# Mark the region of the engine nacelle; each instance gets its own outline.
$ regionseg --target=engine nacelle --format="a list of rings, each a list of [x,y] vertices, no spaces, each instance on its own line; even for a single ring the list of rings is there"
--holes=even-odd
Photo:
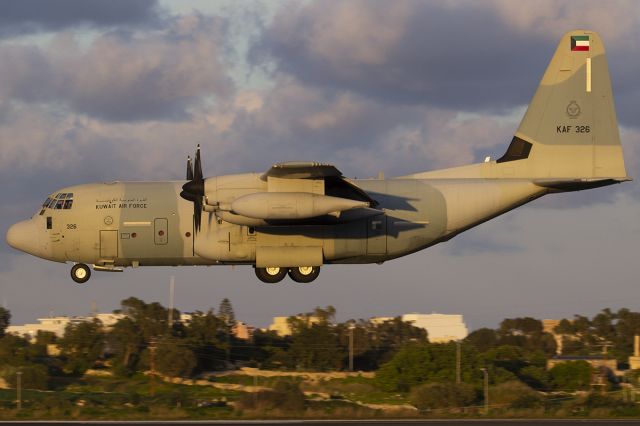
[[[280,192],[264,192],[245,195],[234,200],[231,204],[232,213],[250,218],[267,220],[290,219],[306,219],[331,214],[339,215],[340,212],[353,209],[370,207],[368,202],[316,194],[308,193]]]

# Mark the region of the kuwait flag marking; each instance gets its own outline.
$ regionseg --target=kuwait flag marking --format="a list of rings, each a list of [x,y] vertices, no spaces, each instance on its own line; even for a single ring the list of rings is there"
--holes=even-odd
[[[585,35],[581,36],[571,36],[571,51],[589,51],[590,49],[590,44],[589,37],[588,35]]]

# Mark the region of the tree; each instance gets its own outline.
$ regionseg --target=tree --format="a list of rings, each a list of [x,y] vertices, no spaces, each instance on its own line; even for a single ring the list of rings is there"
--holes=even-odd
[[[422,411],[441,408],[450,408],[465,407],[470,405],[476,400],[476,393],[473,386],[469,384],[443,383],[430,383],[417,386],[412,389],[410,396],[410,400],[415,407]]]
[[[495,347],[498,346],[498,336],[495,330],[487,328],[481,328],[470,333],[464,340],[472,345],[477,348],[478,351],[483,352]]]
[[[4,336],[6,328],[10,325],[10,321],[11,317],[10,311],[3,307],[0,307],[0,338]]]
[[[170,334],[181,326],[178,322],[174,322],[174,328],[170,329],[168,323],[168,310],[157,302],[147,303],[135,297],[131,297],[121,302],[122,309],[121,312],[133,320],[139,328],[145,342],[149,342],[150,339]],[[174,308],[172,318],[180,318],[180,312]]]
[[[102,330],[102,324],[99,320],[95,319],[93,321],[89,321],[77,323],[71,323],[66,326],[64,336],[59,342],[60,349],[67,362],[65,368],[66,370],[75,374],[83,374],[87,369],[91,368],[102,354],[104,349],[105,336]]]
[[[529,366],[523,368],[519,371],[518,375],[519,379],[529,386],[537,390],[546,391],[550,389],[550,378],[548,372],[545,367]]]
[[[543,331],[543,325],[541,321],[530,317],[523,317],[503,320],[498,331],[498,343],[501,345],[519,346],[528,351],[542,351],[549,355],[555,354],[556,350],[556,342],[552,335]]]
[[[376,372],[376,380],[379,386],[388,391],[407,391],[413,386],[428,382],[454,382],[456,375],[456,342],[451,342],[444,344],[433,344],[429,343],[415,344],[406,347],[395,354],[393,358]],[[463,345],[461,353],[462,354],[461,371],[464,383],[478,381],[480,374],[477,353],[471,345]]]
[[[29,342],[24,338],[12,334],[8,334],[1,338],[0,339],[0,365],[9,365],[18,366],[26,364],[29,360]]]
[[[205,313],[198,311],[193,314],[191,320],[185,329],[185,340],[193,349],[197,355],[197,367],[199,370],[220,369],[222,366],[220,361],[225,354],[226,344],[228,329],[223,319],[214,315],[211,309]]]
[[[6,366],[0,369],[0,374],[11,387],[17,387],[17,373],[21,371],[21,385],[23,389],[37,389],[42,390],[47,389],[49,378],[47,367],[40,364],[30,363],[19,367],[11,366]]]
[[[126,375],[136,371],[143,351],[145,346],[144,336],[137,323],[129,317],[124,317],[117,321],[111,329],[107,337],[110,349],[115,356],[116,354],[115,363],[117,373]]]
[[[259,329],[254,331],[253,336],[253,345],[248,348],[249,355],[248,358],[253,361],[261,368],[272,368],[279,367],[283,365],[288,365],[288,359],[285,352],[288,348],[291,340],[289,336],[279,336],[275,331],[264,331]]]
[[[354,362],[356,369],[371,370],[376,370],[381,365],[389,361],[398,350],[407,345],[414,343],[427,343],[427,334],[426,330],[413,326],[410,322],[402,321],[401,317],[397,317],[381,323],[372,324],[368,322],[360,321],[354,330],[354,343],[355,355]],[[341,327],[341,341],[345,348],[348,343],[348,327]]]
[[[230,329],[235,325],[235,316],[233,308],[231,303],[228,298],[224,298],[221,302],[218,311],[218,317],[223,320],[224,324]]]
[[[158,343],[155,355],[155,365],[157,370],[164,375],[172,377],[190,377],[194,370],[197,364],[196,358],[192,350],[176,339],[170,337],[166,337]]]
[[[570,361],[557,364],[548,371],[551,378],[551,383],[556,390],[572,391],[581,390],[588,390],[590,383],[592,370],[590,364],[582,360],[577,361]]]
[[[290,367],[323,371],[340,369],[345,354],[344,350],[339,344],[338,336],[329,324],[314,324],[309,327],[302,328],[292,335],[291,339],[292,343],[285,355],[285,361]]]

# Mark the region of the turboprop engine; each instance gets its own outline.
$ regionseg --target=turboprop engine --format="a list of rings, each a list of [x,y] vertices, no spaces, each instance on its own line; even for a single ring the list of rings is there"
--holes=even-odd
[[[233,213],[251,218],[267,220],[290,219],[306,219],[326,215],[332,215],[338,217],[342,211],[369,207],[369,202],[316,194],[299,192],[264,192],[245,195],[238,198],[232,202],[231,209]]]

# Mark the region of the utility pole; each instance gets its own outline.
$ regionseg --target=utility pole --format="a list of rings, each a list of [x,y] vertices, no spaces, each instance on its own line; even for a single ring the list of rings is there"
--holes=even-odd
[[[153,337],[149,339],[149,344],[150,366],[150,372],[153,376],[154,375],[156,374],[155,361],[156,349],[157,349],[156,345],[157,341],[155,337]]]
[[[349,327],[349,371],[352,372],[354,367],[353,359],[354,347],[354,329],[355,327],[352,323]]]
[[[456,384],[461,384],[461,343],[458,339],[456,342]]]
[[[19,371],[16,373],[17,377],[17,409],[20,410],[22,409],[22,381],[21,376],[22,378],[22,373],[23,372]]]
[[[484,407],[485,415],[489,415],[489,383],[488,372],[486,368],[482,368],[480,369],[483,373],[484,377]]]
[[[170,330],[171,330],[173,323],[174,298],[175,282],[175,277],[171,275],[170,279],[169,302],[168,321],[168,325]]]
[[[150,392],[152,396],[155,396],[156,388],[156,374],[155,364],[156,366],[155,358],[157,346],[156,347],[157,341],[156,337],[151,337],[149,340],[149,347],[148,345],[149,352],[149,356],[150,380]]]

